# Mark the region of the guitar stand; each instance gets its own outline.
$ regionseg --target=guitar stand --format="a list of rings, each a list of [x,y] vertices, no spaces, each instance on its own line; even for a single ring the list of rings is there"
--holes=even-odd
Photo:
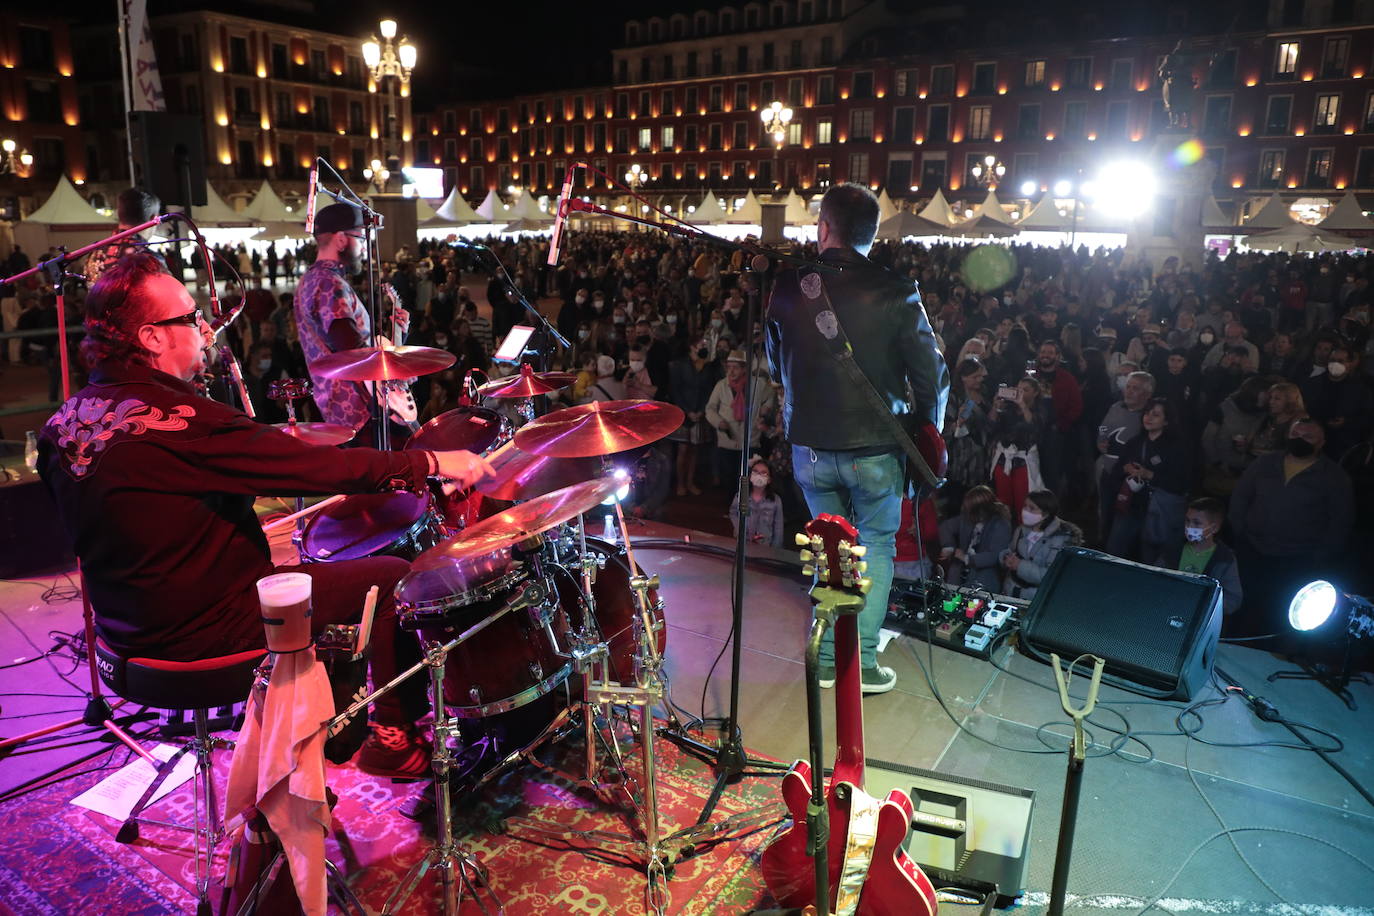
[[[1046,916],[1062,916],[1064,906],[1086,750],[1083,728],[1083,722],[1095,707],[1105,660],[1093,655],[1094,667],[1087,698],[1081,708],[1072,705],[1060,658],[1055,652],[1051,656],[1062,708],[1073,720],[1074,734],[1071,742],[1050,899]]]

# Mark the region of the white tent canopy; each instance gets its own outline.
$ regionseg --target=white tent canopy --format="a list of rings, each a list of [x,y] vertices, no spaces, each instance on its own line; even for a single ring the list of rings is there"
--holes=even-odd
[[[1222,229],[1235,230],[1236,228],[1232,220],[1228,219],[1221,210],[1214,196],[1209,194],[1204,200],[1202,206],[1202,224],[1205,229],[1221,230]]]
[[[264,180],[257,194],[241,214],[241,218],[260,223],[289,222],[301,223],[304,219],[303,214],[294,214],[288,210],[266,180]]]
[[[920,211],[919,215],[930,221],[947,225],[952,225],[956,219],[941,189],[937,189],[935,194],[925,208]]]
[[[1016,224],[1017,228],[1026,231],[1060,231],[1067,232],[1075,228],[1071,217],[1060,212],[1056,202],[1052,195],[1046,194],[1027,215]]]
[[[464,199],[455,186],[430,219],[422,221],[424,225],[435,228],[454,227],[479,221],[481,218]]]
[[[522,189],[516,200],[508,213],[512,219],[517,221],[552,224],[554,218],[539,208],[538,204],[527,189]]]
[[[205,185],[207,202],[205,206],[195,206],[191,208],[191,215],[200,227],[233,225],[244,226],[252,221],[245,214],[234,211],[217,193],[208,180]]]
[[[877,231],[877,238],[883,239],[898,240],[909,237],[946,235],[950,232],[949,227],[929,220],[910,211],[901,211],[894,216],[881,222]]]
[[[59,180],[52,194],[44,204],[24,219],[24,222],[40,223],[52,226],[83,225],[115,225],[116,220],[102,215],[91,206],[76,190],[64,174]]]
[[[1332,231],[1294,222],[1290,225],[1277,230],[1246,236],[1242,240],[1247,247],[1266,250],[1297,252],[1339,251],[1351,250],[1360,247],[1360,243]]]
[[[790,225],[810,225],[815,223],[816,219],[809,211],[804,201],[798,196],[794,190],[790,190],[785,201],[784,222]]]
[[[1244,223],[1245,230],[1252,232],[1258,230],[1284,228],[1295,223],[1290,214],[1288,206],[1284,204],[1278,192],[1274,192],[1257,213]]]
[[[989,189],[984,200],[975,207],[969,219],[955,225],[952,230],[952,234],[975,236],[1014,234],[1016,230],[1002,206],[993,189]]]
[[[726,217],[725,211],[713,193],[708,191],[696,208],[689,216],[689,221],[698,225],[704,225],[724,222]]]
[[[1341,232],[1356,231],[1374,231],[1374,222],[1365,216],[1353,192],[1347,192],[1327,216],[1317,225],[1321,229]]]
[[[881,192],[878,198],[878,202],[880,210],[880,222],[890,219],[898,214],[898,209],[891,199],[885,187]]]
[[[480,219],[488,223],[505,222],[510,218],[511,214],[494,188],[489,190],[481,204],[474,211]]]
[[[726,216],[725,221],[732,224],[744,224],[757,225],[762,223],[762,208],[753,191],[749,190],[741,205],[731,213]]]

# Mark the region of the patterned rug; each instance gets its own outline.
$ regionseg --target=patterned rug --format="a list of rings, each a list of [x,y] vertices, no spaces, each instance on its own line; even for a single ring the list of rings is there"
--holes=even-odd
[[[117,822],[67,803],[99,779],[94,775],[48,788],[0,807],[0,913],[42,916],[82,912],[142,916],[193,912],[195,879],[187,833],[145,825],[136,844],[116,843]],[[460,799],[456,835],[481,860],[509,915],[571,913],[599,916],[647,913],[645,870],[622,855],[589,848],[588,842],[540,839],[520,826],[498,833],[509,816],[576,829],[630,835],[632,819],[624,805],[607,804],[558,774],[526,764],[505,774],[475,795]],[[328,852],[370,912],[378,912],[409,869],[422,857],[433,837],[433,818],[414,822],[402,813],[422,790],[421,783],[400,784],[366,775],[350,765],[329,768],[329,783],[339,797]],[[756,862],[773,829],[769,826],[735,834],[678,863],[668,878],[665,914],[743,914],[769,901]],[[658,740],[659,808],[664,835],[694,823],[714,783],[709,767],[666,740]],[[726,788],[712,821],[777,801],[778,778],[748,777]],[[431,871],[400,912],[409,914],[438,913],[438,875]],[[191,797],[189,782],[158,804],[151,816],[176,822],[190,821]],[[545,753],[547,763],[571,773],[581,758],[579,743]],[[215,765],[221,786],[230,758],[221,751]],[[221,844],[214,874],[222,876],[228,843]],[[481,912],[470,899],[462,907],[463,914]],[[637,756],[631,762],[632,775],[639,776]]]

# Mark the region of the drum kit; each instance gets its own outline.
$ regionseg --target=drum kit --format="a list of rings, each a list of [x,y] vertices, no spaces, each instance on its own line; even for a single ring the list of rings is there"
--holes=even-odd
[[[519,431],[496,410],[473,406],[451,409],[418,428],[405,448],[466,449],[487,457],[496,473],[465,490],[344,496],[298,524],[296,543],[302,562],[328,562],[386,554],[411,559],[411,571],[394,589],[400,626],[414,632],[424,650],[424,660],[339,716],[343,718],[427,667],[434,715],[436,842],[397,887],[382,913],[395,913],[431,868],[440,871],[445,913],[456,914],[464,895],[503,911],[481,864],[452,838],[451,788],[475,790],[522,763],[550,769],[538,752],[580,735],[583,745],[574,772],[560,775],[610,806],[628,802],[634,822],[630,833],[584,832],[523,817],[507,819],[507,825],[549,839],[584,841],[638,860],[647,872],[649,902],[666,899],[666,869],[693,849],[778,820],[776,805],[666,834],[659,817],[653,708],[661,703],[671,712],[665,663],[667,629],[658,577],[647,574],[636,560],[619,498],[626,481],[612,457],[653,444],[680,426],[685,414],[673,404],[643,400],[592,402],[532,418],[534,399],[572,385],[571,373],[533,372],[527,365],[518,375],[478,387],[483,397],[518,401]],[[396,348],[385,359],[358,351],[335,354],[314,372],[335,377],[385,379],[419,375],[442,362],[416,347]],[[292,410],[284,431],[308,441],[329,441],[338,434],[326,424],[298,423]],[[587,536],[587,513],[598,510],[614,517],[619,542]],[[297,398],[308,394],[308,383],[288,382],[274,396]],[[623,746],[638,743],[640,766],[633,766]]]

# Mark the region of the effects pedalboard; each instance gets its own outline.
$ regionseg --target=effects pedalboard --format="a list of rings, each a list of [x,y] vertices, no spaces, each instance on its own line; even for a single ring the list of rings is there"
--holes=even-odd
[[[992,648],[999,638],[1012,632],[1029,602],[984,591],[952,586],[936,580],[914,580],[895,578],[893,582],[885,626],[933,644],[988,661]]]

